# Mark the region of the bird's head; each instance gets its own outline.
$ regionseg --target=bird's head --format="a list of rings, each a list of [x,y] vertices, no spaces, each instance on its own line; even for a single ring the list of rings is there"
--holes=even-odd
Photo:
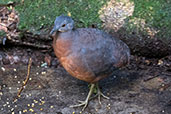
[[[72,18],[68,16],[61,15],[61,16],[56,17],[56,19],[54,23],[54,26],[50,33],[50,35],[56,34],[58,32],[66,32],[73,29],[74,27],[74,22]]]

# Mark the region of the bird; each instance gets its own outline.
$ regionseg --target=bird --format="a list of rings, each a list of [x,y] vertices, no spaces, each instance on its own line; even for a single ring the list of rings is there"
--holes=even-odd
[[[50,35],[53,39],[53,44],[52,44],[54,52],[56,56],[59,60],[61,64],[68,73],[72,76],[80,80],[82,80],[89,83],[90,85],[90,89],[85,101],[78,101],[81,103],[76,105],[72,105],[69,107],[78,107],[83,106],[82,110],[83,112],[88,105],[89,101],[90,100],[94,90],[95,89],[97,90],[96,94],[93,98],[98,96],[98,100],[101,105],[101,97],[103,97],[107,99],[109,99],[109,97],[105,96],[101,91],[98,84],[99,80],[100,80],[112,74],[112,72],[116,70],[129,64],[130,60],[130,50],[126,43],[125,43],[119,39],[114,37],[107,33],[97,28],[75,28],[74,25],[74,21],[71,17],[63,15],[59,15],[61,16],[57,16],[55,20],[53,29],[51,30]]]

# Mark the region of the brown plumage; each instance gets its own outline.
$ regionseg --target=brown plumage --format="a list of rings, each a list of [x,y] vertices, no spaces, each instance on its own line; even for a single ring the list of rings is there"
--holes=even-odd
[[[98,29],[92,28],[83,28],[73,29],[74,25],[74,21],[70,17],[66,16],[58,16],[55,21],[55,25],[51,33],[54,39],[53,40],[53,47],[56,55],[63,66],[72,76],[81,80],[91,83],[91,86],[89,94],[85,102],[82,102],[81,104],[73,106],[73,107],[77,106],[81,106],[84,105],[83,111],[86,106],[87,106],[89,98],[92,94],[92,90],[96,84],[98,91],[99,98],[101,94],[104,98],[108,98],[107,97],[103,95],[99,89],[98,84],[97,86],[98,81],[110,75],[116,69],[126,65],[129,61],[130,57],[130,51],[128,47],[125,43],[118,39],[113,37],[106,33]]]

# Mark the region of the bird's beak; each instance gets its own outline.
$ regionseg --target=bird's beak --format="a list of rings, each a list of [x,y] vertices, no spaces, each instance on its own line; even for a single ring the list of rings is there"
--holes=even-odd
[[[56,27],[55,27],[51,30],[50,35],[51,36],[53,36],[56,31]]]
[[[56,33],[60,27],[58,26],[54,26],[50,33],[50,36],[52,36],[56,35]]]

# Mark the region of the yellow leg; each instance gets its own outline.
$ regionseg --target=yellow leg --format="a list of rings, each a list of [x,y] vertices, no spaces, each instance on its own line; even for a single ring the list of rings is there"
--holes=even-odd
[[[99,87],[98,83],[96,83],[97,93],[95,96],[98,96],[99,104],[101,104],[101,99],[100,101],[101,97],[101,96],[107,99],[109,99],[109,97],[105,96],[101,91]]]
[[[87,106],[91,95],[92,95],[94,87],[95,87],[95,84],[91,84],[91,86],[87,97],[85,101],[78,101],[82,103],[81,104],[69,106],[72,107],[77,107],[84,106],[82,110],[83,112],[84,110]]]

